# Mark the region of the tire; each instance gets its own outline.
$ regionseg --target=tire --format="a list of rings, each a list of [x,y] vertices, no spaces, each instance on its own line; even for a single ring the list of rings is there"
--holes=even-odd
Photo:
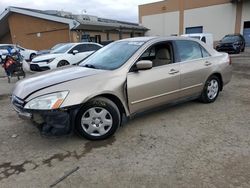
[[[57,67],[61,67],[64,66],[69,65],[69,62],[65,60],[63,60],[59,61],[59,63],[57,65]]]
[[[32,61],[32,59],[37,55],[33,53],[30,55],[30,59],[28,60]]]
[[[236,51],[235,49],[235,54],[240,54],[241,50],[239,47]]]
[[[84,105],[79,111],[76,117],[75,124],[75,129],[78,134],[83,137],[90,140],[100,140],[105,139],[111,136],[115,133],[121,122],[121,115],[119,110],[116,104],[110,100],[106,98],[102,97],[98,97],[91,100]]]
[[[242,52],[246,51],[245,50],[245,47],[243,47],[241,51]]]
[[[211,76],[210,76],[206,82],[203,90],[199,99],[201,102],[206,103],[210,103],[214,102],[217,98],[219,94],[221,86],[221,83],[218,77],[214,75],[213,75]]]

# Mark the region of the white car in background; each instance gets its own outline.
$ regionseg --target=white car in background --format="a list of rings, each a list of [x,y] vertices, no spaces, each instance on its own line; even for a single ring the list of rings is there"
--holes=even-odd
[[[213,48],[214,46],[213,34],[209,33],[195,33],[191,34],[185,34],[180,36],[187,37],[197,39],[205,43],[211,47]]]
[[[20,52],[20,53],[24,58],[25,60],[30,61],[34,58],[32,57],[35,57],[37,53],[37,51],[29,49],[24,48],[18,45],[12,44],[0,44],[0,51],[1,51],[3,55],[7,55],[8,54],[8,50],[6,49],[10,48],[15,49]]]
[[[75,64],[79,62],[94,52],[102,48],[102,45],[95,43],[85,42],[83,43],[68,43],[52,51],[48,54],[42,55],[34,58],[30,64],[30,70],[33,71],[43,71],[48,70],[67,65],[71,65]]]

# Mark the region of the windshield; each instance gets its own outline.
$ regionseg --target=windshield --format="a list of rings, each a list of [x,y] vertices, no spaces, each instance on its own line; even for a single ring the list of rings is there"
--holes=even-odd
[[[52,54],[64,53],[68,51],[74,44],[70,43],[68,44],[66,44],[58,48],[56,48],[56,49],[51,51]]]
[[[234,42],[238,40],[238,36],[225,36],[222,40],[222,42],[230,42],[228,43]]]
[[[60,43],[58,44],[57,44],[51,48],[51,50],[55,50],[57,48],[61,47],[67,43]]]
[[[92,68],[109,70],[113,70],[118,68],[122,66],[144,43],[145,42],[136,42],[122,41],[118,41],[120,42],[115,42],[108,45],[95,52],[95,53],[88,58],[83,61],[80,65],[81,66]]]

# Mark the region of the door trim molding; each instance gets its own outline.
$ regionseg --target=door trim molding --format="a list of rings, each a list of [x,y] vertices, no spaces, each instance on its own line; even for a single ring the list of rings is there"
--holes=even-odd
[[[204,85],[202,84],[204,83],[199,83],[201,84],[198,84],[191,86],[180,89],[165,93],[153,96],[139,100],[131,102],[132,105],[146,101],[161,97],[175,93],[190,89]]]

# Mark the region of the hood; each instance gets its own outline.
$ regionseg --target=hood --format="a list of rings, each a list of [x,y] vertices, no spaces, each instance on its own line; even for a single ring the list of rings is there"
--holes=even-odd
[[[29,95],[37,91],[54,85],[73,80],[98,74],[104,72],[106,72],[106,70],[94,69],[84,67],[76,66],[72,66],[68,67],[64,67],[53,70],[46,73],[39,73],[35,75],[25,79],[18,82],[17,83],[13,91],[13,94],[21,99],[24,99]]]
[[[38,62],[39,62],[50,59],[58,57],[62,55],[63,54],[46,54],[44,55],[43,55],[36,57],[32,60],[33,63]]]

